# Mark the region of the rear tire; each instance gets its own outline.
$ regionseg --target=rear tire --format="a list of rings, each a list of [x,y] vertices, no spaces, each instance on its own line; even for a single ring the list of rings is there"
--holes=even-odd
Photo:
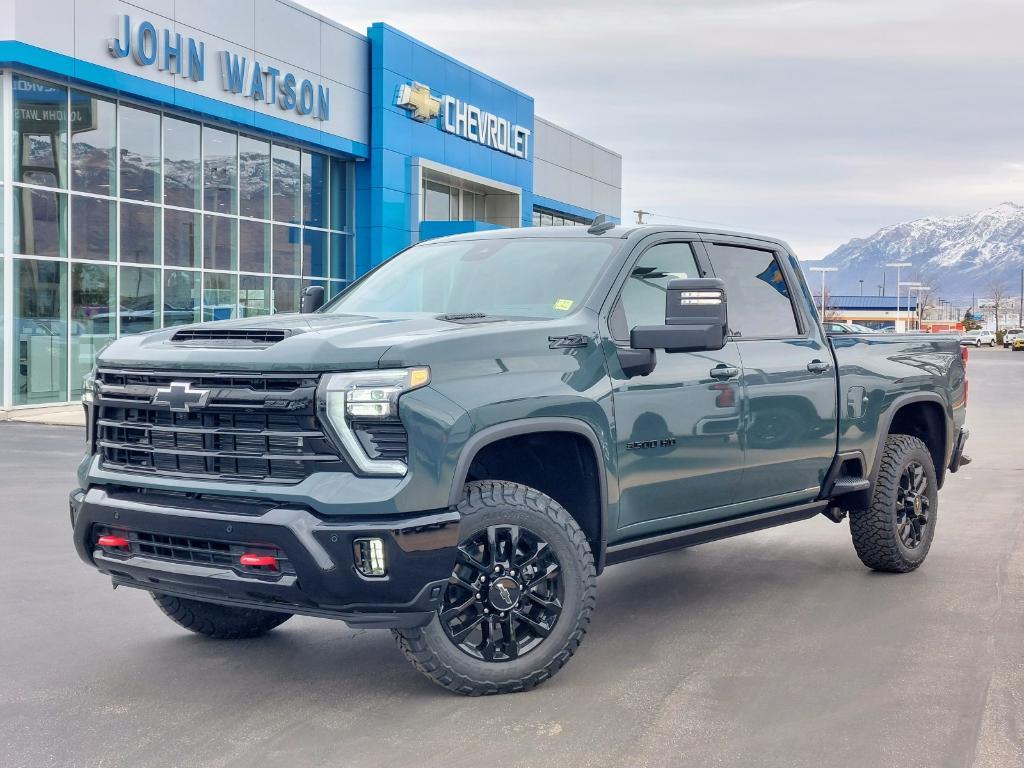
[[[556,501],[534,489],[511,482],[483,481],[470,483],[457,509],[461,512],[459,557],[436,615],[426,627],[393,631],[400,648],[415,668],[437,684],[453,692],[473,696],[528,691],[552,676],[573,656],[587,630],[596,600],[596,571],[588,540],[574,519]]]
[[[273,629],[288,620],[292,614],[227,606],[155,593],[151,593],[154,600],[163,612],[173,621],[187,630],[215,639],[244,639],[258,637]]]
[[[897,434],[886,439],[870,505],[867,509],[850,511],[850,529],[856,552],[865,566],[878,571],[900,573],[912,572],[924,562],[933,540],[938,508],[936,476],[930,452],[919,438]]]

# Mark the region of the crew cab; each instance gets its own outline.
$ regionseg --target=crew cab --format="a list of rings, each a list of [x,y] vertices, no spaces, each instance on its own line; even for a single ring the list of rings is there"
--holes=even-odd
[[[905,573],[923,564],[936,532],[939,488],[964,462],[967,353],[952,335],[825,334],[796,258],[783,241],[750,235],[654,226],[624,227],[600,220],[588,228],[505,229],[420,242],[377,267],[325,306],[317,289],[308,290],[304,312],[171,328],[119,339],[104,350],[86,386],[87,448],[70,501],[74,543],[82,560],[122,586],[147,590],[167,616],[188,630],[218,638],[254,637],[298,614],[339,619],[355,627],[390,628],[415,668],[451,691],[475,695],[528,690],[555,674],[577,650],[594,611],[598,574],[616,563],[823,515],[836,524],[848,519],[856,554],[872,570]]]

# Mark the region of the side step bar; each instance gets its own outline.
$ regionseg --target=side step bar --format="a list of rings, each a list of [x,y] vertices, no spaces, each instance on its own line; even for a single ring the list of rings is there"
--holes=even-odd
[[[610,565],[644,557],[662,552],[678,549],[811,518],[823,511],[827,505],[827,501],[816,501],[810,503],[734,519],[712,523],[654,536],[625,542],[608,546],[606,553],[606,564]]]
[[[870,481],[866,478],[850,477],[841,477],[834,481],[831,491],[831,497],[862,491],[866,491],[870,489],[871,485]]]
[[[862,451],[850,451],[837,454],[825,477],[819,499],[826,500],[842,495],[870,490],[871,485],[870,481],[866,476],[864,457]]]

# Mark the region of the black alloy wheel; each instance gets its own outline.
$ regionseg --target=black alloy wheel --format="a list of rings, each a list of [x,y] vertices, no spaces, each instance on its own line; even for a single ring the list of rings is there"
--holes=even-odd
[[[924,468],[917,462],[912,461],[904,469],[900,477],[896,501],[897,532],[904,546],[908,549],[916,549],[924,539],[925,529],[929,522],[930,501],[928,495],[928,482]]]
[[[907,573],[919,567],[927,556],[935,535],[938,512],[937,478],[931,453],[928,448],[918,437],[902,434],[893,434],[886,437],[869,504],[862,508],[850,508],[849,513],[851,535],[858,556],[865,565],[873,570],[894,573]]]
[[[511,661],[529,653],[551,634],[561,613],[564,590],[562,570],[557,557],[548,543],[535,533],[521,526],[493,525],[472,535],[459,546],[457,562],[444,595],[439,613],[441,624],[451,641],[464,653],[487,662]]]
[[[402,652],[417,669],[435,683],[455,693],[474,696],[527,691],[551,678],[566,664],[580,646],[596,601],[596,571],[589,541],[576,520],[556,500],[533,488],[507,481],[481,480],[467,483],[464,497],[459,504],[461,540],[454,557],[453,569],[431,621],[422,627],[393,630]]]

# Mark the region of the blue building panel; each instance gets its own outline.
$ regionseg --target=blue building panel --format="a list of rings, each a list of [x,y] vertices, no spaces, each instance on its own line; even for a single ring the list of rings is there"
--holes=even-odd
[[[502,228],[498,225],[477,221],[423,221],[420,226],[419,237],[421,241],[445,236],[498,229]]]
[[[522,221],[530,222],[528,203],[532,192],[533,162],[534,103],[528,95],[473,69],[385,24],[374,24],[368,31],[371,49],[371,134],[373,147],[390,153],[388,163],[374,163],[367,199],[382,196],[385,190],[403,192],[408,209],[403,212],[394,207],[400,204],[394,196],[388,196],[388,206],[379,205],[381,217],[372,216],[372,222],[418,221],[418,211],[412,210],[419,200],[418,190],[410,188],[417,181],[410,170],[415,160],[426,159],[459,171],[522,189]],[[414,83],[426,85],[435,99],[448,96],[526,128],[531,132],[527,157],[519,158],[491,147],[442,130],[443,113],[421,122],[394,101],[400,89]],[[393,240],[388,245],[381,238],[396,237],[388,228],[371,226],[371,242],[362,246],[369,247],[373,263],[379,263],[392,254]],[[418,237],[418,232],[408,231],[409,243]],[[395,155],[405,157],[406,163],[399,164]]]

